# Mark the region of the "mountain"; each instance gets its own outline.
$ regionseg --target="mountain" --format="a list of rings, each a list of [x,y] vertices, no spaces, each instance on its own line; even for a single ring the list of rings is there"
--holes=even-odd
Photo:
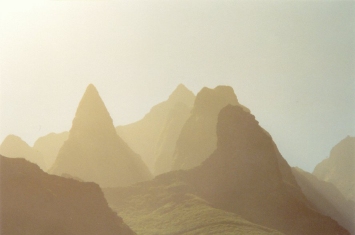
[[[178,137],[179,137],[181,130],[186,121],[190,116],[191,108],[183,103],[177,103],[170,111],[166,119],[164,126],[158,140],[155,154],[156,160],[154,167],[154,174],[157,175],[170,171],[172,167],[173,163],[173,155]]]
[[[216,129],[218,114],[222,108],[229,104],[236,105],[240,105],[232,88],[228,86],[217,86],[216,88],[212,89],[205,87],[198,93],[190,116],[182,128],[181,132],[177,140],[173,156],[173,163],[172,168],[173,170],[184,169],[190,169],[199,165],[216,149],[217,140]]]
[[[163,174],[150,181],[144,182],[125,188],[105,189],[104,193],[110,206],[115,210],[119,210],[126,220],[129,226],[138,231],[142,230],[147,226],[157,232],[152,234],[183,234],[184,229],[189,229],[189,234],[199,234],[196,229],[208,226],[228,229],[229,225],[241,229],[245,228],[243,222],[229,221],[225,216],[231,215],[235,219],[241,218],[259,226],[266,227],[288,234],[307,235],[321,234],[325,235],[344,234],[350,234],[330,218],[321,214],[313,208],[300,189],[286,161],[281,162],[277,148],[270,135],[260,127],[254,116],[244,108],[238,105],[228,105],[220,111],[217,123],[217,148],[201,165],[192,169],[175,171]],[[211,209],[213,213],[225,212],[232,213],[209,218],[204,222],[204,217]],[[174,233],[167,231],[171,226],[177,226]],[[199,215],[199,219],[194,223],[195,214]],[[163,218],[164,224],[160,223],[157,218]],[[135,223],[133,218],[137,218],[140,223]],[[215,234],[228,234],[228,232],[220,232]],[[182,225],[187,221],[187,226]]]
[[[337,145],[332,148],[329,158],[325,159],[314,168],[313,174],[322,180],[332,183],[344,194],[346,198],[351,200],[355,202],[355,151],[355,137],[348,136],[344,139],[340,141]]]
[[[109,203],[110,207],[119,212],[129,226],[140,235],[176,235],[180,234],[187,235],[215,235],[219,234],[228,235],[240,234],[247,235],[280,235],[284,233],[252,223],[233,213],[216,208],[207,201],[196,195],[194,188],[181,180],[176,176],[176,172],[168,172],[170,173],[157,176],[155,180],[132,186],[125,188],[117,188],[103,189],[105,196]]]
[[[11,158],[23,158],[29,161],[38,165],[41,169],[46,170],[47,168],[43,155],[38,151],[29,146],[28,144],[19,137],[14,135],[8,135],[4,140],[0,146],[0,154]]]
[[[116,130],[119,136],[137,153],[141,156],[143,161],[147,164],[153,173],[155,161],[160,153],[156,146],[162,146],[159,142],[161,134],[164,128],[170,113],[178,104],[185,105],[190,109],[193,105],[195,95],[183,85],[181,83],[173,92],[166,101],[158,104],[151,109],[149,113],[144,116],[144,118],[134,123],[122,126],[117,126]]]
[[[347,229],[351,234],[355,234],[355,202],[346,199],[342,193],[331,183],[320,180],[315,176],[298,168],[292,168],[292,171],[295,177],[303,192],[309,201],[313,204],[315,208],[323,214],[329,216],[333,219],[337,221],[340,225]]]
[[[117,134],[113,125],[113,121],[108,112],[95,87],[91,83],[87,88],[83,97],[78,106],[75,117],[72,124],[68,139],[63,145],[59,151],[57,158],[53,166],[49,172],[58,175],[67,174],[81,179],[85,181],[98,183],[102,187],[109,187],[129,185],[141,181],[147,180],[152,177],[148,169],[137,154],[132,151],[128,146]]]
[[[69,134],[69,132],[63,132],[61,133],[51,133],[45,136],[38,138],[34,144],[33,148],[41,153],[44,157],[45,162],[49,169],[54,163],[60,149],[64,143],[68,138]]]
[[[99,186],[93,183],[84,183],[73,180],[51,175],[44,172],[37,166],[23,159],[12,159],[0,156],[0,170],[1,219],[0,234],[23,235],[40,235],[44,234],[59,235],[92,235],[96,234],[109,235],[134,235],[135,233],[109,208],[107,203]]]

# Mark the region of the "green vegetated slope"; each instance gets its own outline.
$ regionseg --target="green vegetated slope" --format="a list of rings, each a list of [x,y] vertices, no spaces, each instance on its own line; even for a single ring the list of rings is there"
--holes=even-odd
[[[209,234],[251,234],[283,234],[279,232],[247,221],[234,213],[229,212],[215,208],[208,202],[195,195],[196,193],[192,187],[178,179],[173,180],[162,175],[157,180],[126,188],[112,189],[105,189],[104,192],[110,206],[122,216],[127,224],[139,235],[173,235],[182,234],[186,235]]]

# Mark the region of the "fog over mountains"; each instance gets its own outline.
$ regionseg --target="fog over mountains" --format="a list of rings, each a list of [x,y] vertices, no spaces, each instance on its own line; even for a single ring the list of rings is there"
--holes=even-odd
[[[0,1],[0,235],[223,235],[355,235],[355,13],[355,1],[207,1],[203,0],[183,1],[136,0],[94,1]]]

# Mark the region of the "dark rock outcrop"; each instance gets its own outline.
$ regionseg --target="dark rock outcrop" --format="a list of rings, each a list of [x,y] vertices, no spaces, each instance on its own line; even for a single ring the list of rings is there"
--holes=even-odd
[[[108,112],[95,87],[90,84],[87,89],[79,105],[70,131],[68,139],[61,148],[54,164],[49,172],[57,175],[68,174],[88,182],[93,182],[97,183],[102,187],[126,186],[137,182],[147,180],[151,178],[151,174],[139,155],[133,152],[129,147],[117,134],[113,125],[113,121]]]
[[[109,208],[107,203],[99,186],[93,183],[84,183],[74,180],[48,174],[44,172],[37,166],[23,159],[12,159],[0,156],[0,188],[1,204],[0,202],[1,220],[0,233],[3,235],[43,235],[47,234],[56,235],[134,235],[135,233]]]

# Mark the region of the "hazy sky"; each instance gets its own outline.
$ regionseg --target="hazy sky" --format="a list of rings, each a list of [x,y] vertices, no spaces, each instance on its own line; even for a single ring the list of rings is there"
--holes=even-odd
[[[92,83],[96,86],[112,117],[115,125],[126,124],[142,118],[152,106],[166,99],[179,83],[183,83],[196,94],[204,86],[212,88],[218,85],[229,85],[233,87],[240,102],[249,108],[263,127],[270,132],[283,155],[291,166],[298,166],[311,172],[315,165],[329,155],[330,149],[347,135],[355,135],[355,3],[334,1],[220,1],[175,0],[167,1],[144,0],[140,1],[0,1],[0,143],[9,134],[16,134],[32,145],[37,138],[49,133],[69,130],[78,104],[88,84]]]

